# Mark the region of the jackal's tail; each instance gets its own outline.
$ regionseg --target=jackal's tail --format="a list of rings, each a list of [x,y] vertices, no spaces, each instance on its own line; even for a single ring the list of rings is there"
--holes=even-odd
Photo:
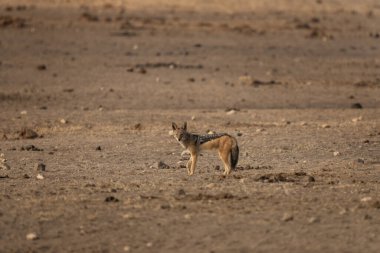
[[[234,146],[233,144],[230,156],[231,168],[234,169],[236,168],[238,162],[239,154],[239,148],[236,141],[235,140]]]

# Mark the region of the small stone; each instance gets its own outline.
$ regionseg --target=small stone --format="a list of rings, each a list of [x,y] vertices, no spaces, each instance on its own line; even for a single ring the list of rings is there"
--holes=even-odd
[[[352,109],[361,109],[364,107],[359,103],[353,103],[351,106]]]
[[[284,214],[281,220],[285,222],[292,221],[294,218],[292,214],[288,213],[284,213]]]
[[[300,121],[300,126],[304,126],[308,125],[308,123],[303,121],[301,123]]]
[[[213,183],[209,183],[211,184],[208,184],[207,183],[206,188],[210,189],[215,188],[216,185]]]
[[[24,139],[33,139],[38,137],[39,135],[33,130],[29,128],[23,128],[20,133],[20,137]]]
[[[67,120],[66,120],[62,118],[61,120],[60,118],[60,123],[63,124],[67,124]]]
[[[115,202],[113,203],[119,202],[119,198],[118,200],[117,198],[113,196],[109,196],[105,198],[105,202]]]
[[[177,193],[178,196],[185,196],[186,194],[185,190],[183,189],[179,189]]]
[[[170,209],[172,207],[168,204],[162,204],[160,207],[161,209],[166,210]]]
[[[148,71],[144,68],[139,68],[138,72],[142,74],[146,74],[147,72]]]
[[[0,169],[6,170],[10,170],[10,166],[6,163],[0,163]]]
[[[22,146],[21,149],[21,151],[25,151],[23,150],[30,151],[43,151],[43,149],[41,149],[33,145],[25,145],[27,146]]]
[[[252,76],[248,75],[242,75],[244,76],[240,76],[238,79],[239,84],[241,85],[248,86],[253,84],[253,80]]]
[[[101,146],[97,146],[95,150],[97,151],[101,151],[102,150]]]
[[[46,165],[43,163],[38,163],[36,166],[36,171],[43,172],[41,171],[46,171]]]
[[[42,64],[40,65],[38,65],[37,68],[38,70],[42,71],[47,69],[46,65]]]
[[[36,178],[39,180],[43,180],[44,178],[45,177],[41,174],[37,174]]]
[[[166,164],[162,161],[160,161],[156,163],[154,167],[154,168],[163,169],[170,169],[170,166]]]
[[[335,157],[341,155],[341,153],[337,151],[336,151],[334,152],[333,153],[333,154]]]
[[[332,127],[328,124],[322,124],[321,127],[324,128],[330,128]]]
[[[23,178],[28,179],[31,177],[27,174],[24,174]]]
[[[123,249],[124,252],[130,252],[130,247],[128,246],[124,246]]]
[[[372,200],[372,197],[364,197],[359,200],[362,202],[368,202]]]
[[[32,233],[28,233],[26,236],[26,239],[29,240],[37,240],[39,238],[37,234],[33,232]]]
[[[138,123],[134,125],[134,129],[137,130],[142,130],[142,124],[140,123]]]
[[[347,209],[343,209],[338,213],[341,215],[343,215],[347,213]]]
[[[239,133],[238,131],[237,136],[239,136],[239,137],[243,135],[240,131]]]
[[[365,163],[364,159],[360,158],[359,159],[358,157],[357,162],[360,163],[364,164]]]
[[[308,219],[308,223],[311,224],[317,223],[321,221],[320,220],[318,217],[311,217]]]
[[[236,113],[236,110],[232,109],[226,112],[227,115],[232,115]]]
[[[24,110],[19,113],[22,115],[26,115],[28,113],[26,112],[28,111]]]
[[[191,214],[186,214],[185,213],[184,218],[187,220],[191,219],[192,215],[191,217]]]
[[[355,123],[362,120],[362,116],[354,118],[353,117],[352,122],[354,122]]]
[[[197,118],[193,115],[192,117],[191,117],[192,122],[193,121]]]
[[[149,242],[145,245],[149,248],[153,246],[153,243],[151,242]]]

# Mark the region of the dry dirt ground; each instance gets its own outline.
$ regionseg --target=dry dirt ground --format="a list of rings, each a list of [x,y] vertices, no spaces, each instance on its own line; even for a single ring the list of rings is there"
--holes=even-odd
[[[380,252],[380,4],[376,0],[356,1],[278,1],[206,1],[129,1],[8,1],[0,0],[0,154],[0,252],[325,252]],[[194,176],[187,176],[181,147],[169,134],[172,122],[188,121],[188,129],[202,134],[209,130],[229,133],[237,137],[240,148],[239,167],[227,177],[222,177],[221,163],[216,153],[203,153]]]

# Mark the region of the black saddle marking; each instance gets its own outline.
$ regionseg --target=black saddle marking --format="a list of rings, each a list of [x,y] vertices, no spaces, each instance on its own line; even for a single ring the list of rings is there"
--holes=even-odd
[[[199,144],[203,144],[207,142],[221,137],[224,136],[229,135],[225,133],[217,133],[215,134],[200,135],[199,134],[198,139]]]

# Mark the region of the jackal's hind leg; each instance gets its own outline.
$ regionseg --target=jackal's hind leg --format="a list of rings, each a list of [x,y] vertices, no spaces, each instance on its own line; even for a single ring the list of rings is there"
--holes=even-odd
[[[230,174],[231,170],[231,168],[229,162],[229,152],[219,152],[219,155],[223,163],[224,167],[224,173],[222,174],[226,175]]]

